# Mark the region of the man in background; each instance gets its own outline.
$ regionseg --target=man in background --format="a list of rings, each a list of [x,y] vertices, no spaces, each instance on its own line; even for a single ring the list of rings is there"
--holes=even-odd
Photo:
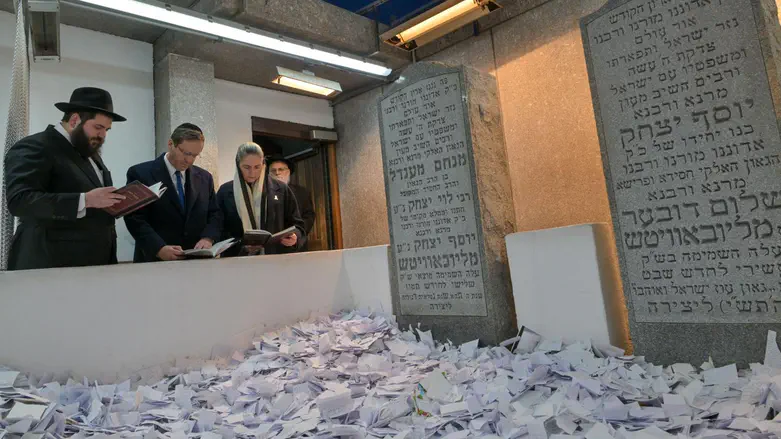
[[[60,122],[50,126],[44,131],[24,138],[11,147],[5,158],[6,193],[9,212],[21,220],[10,247],[8,269],[13,270],[117,264],[117,239],[114,217],[102,210],[121,201],[125,197],[114,193],[111,174],[102,160],[100,152],[113,122],[121,122],[127,120],[113,111],[113,102],[110,93],[102,89],[87,87],[74,90],[69,101],[54,104],[64,114]]]
[[[161,182],[167,189],[161,199],[125,217],[127,228],[136,241],[134,262],[172,261],[184,258],[183,250],[210,248],[221,235],[222,216],[217,203],[212,174],[194,164],[204,147],[204,136],[202,130],[194,124],[185,123],[175,129],[168,142],[168,151],[154,160],[133,166],[127,172],[127,184],[137,181],[148,186]]]
[[[305,232],[308,237],[311,232],[315,221],[316,214],[313,205],[312,197],[310,191],[305,187],[290,182],[292,174],[295,172],[295,166],[293,162],[283,157],[273,157],[269,159],[269,172],[273,178],[286,184],[291,188],[297,200],[301,216],[305,225]],[[308,241],[301,247],[301,252],[307,251]]]

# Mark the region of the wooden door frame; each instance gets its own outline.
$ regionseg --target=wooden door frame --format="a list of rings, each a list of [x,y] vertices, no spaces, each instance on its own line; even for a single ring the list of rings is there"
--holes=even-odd
[[[338,175],[336,160],[336,148],[334,143],[330,143],[326,145],[328,164],[328,169],[331,197],[331,205],[334,245],[335,249],[344,249],[341,210]]]
[[[264,135],[270,135],[295,139],[308,140],[318,140],[312,138],[311,130],[320,130],[333,131],[333,129],[324,127],[296,123],[252,116],[251,118],[252,132]]]

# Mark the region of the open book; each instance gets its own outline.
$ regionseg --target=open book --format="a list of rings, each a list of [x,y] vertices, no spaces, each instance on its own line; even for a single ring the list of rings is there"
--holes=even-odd
[[[294,234],[297,229],[294,225],[293,226],[274,234],[264,230],[249,230],[245,231],[242,240],[242,245],[253,246],[261,246],[274,245],[280,243],[282,239],[283,239]]]
[[[166,189],[161,182],[159,182],[149,187],[137,181],[134,181],[126,186],[118,189],[114,192],[125,196],[125,199],[114,205],[103,209],[114,217],[119,218],[135,211],[157,200],[165,193]]]
[[[223,241],[213,244],[212,248],[206,249],[192,249],[183,251],[186,258],[215,258],[232,246],[237,242],[234,238],[230,238]]]

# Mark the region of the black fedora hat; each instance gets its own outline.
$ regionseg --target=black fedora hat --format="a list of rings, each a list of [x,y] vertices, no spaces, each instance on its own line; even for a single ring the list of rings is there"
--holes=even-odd
[[[275,162],[281,162],[285,163],[288,167],[290,171],[291,175],[295,172],[295,163],[290,160],[282,156],[270,156],[267,158],[267,162],[268,166],[270,166]]]
[[[69,102],[64,102],[56,103],[55,107],[65,113],[76,111],[84,111],[100,113],[107,115],[114,121],[119,122],[127,121],[125,118],[113,112],[113,103],[112,98],[109,92],[102,89],[91,87],[76,88],[72,94]]]

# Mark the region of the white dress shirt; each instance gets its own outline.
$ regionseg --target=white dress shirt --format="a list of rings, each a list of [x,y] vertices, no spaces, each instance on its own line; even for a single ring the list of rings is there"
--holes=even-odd
[[[86,214],[86,194],[82,193],[80,196],[77,214],[77,219],[83,218]],[[55,130],[63,136],[68,142],[72,144],[70,134],[66,131],[61,122],[54,124]],[[91,157],[87,159],[91,165],[96,173],[101,185],[104,185],[103,175],[102,171]]]
[[[177,170],[170,162],[168,158],[168,153],[166,153],[164,157],[164,161],[174,187],[178,194],[178,190],[176,182],[176,178],[175,174]],[[180,171],[182,184],[182,190],[185,190],[186,186],[186,171]],[[186,194],[180,194],[183,196]]]

